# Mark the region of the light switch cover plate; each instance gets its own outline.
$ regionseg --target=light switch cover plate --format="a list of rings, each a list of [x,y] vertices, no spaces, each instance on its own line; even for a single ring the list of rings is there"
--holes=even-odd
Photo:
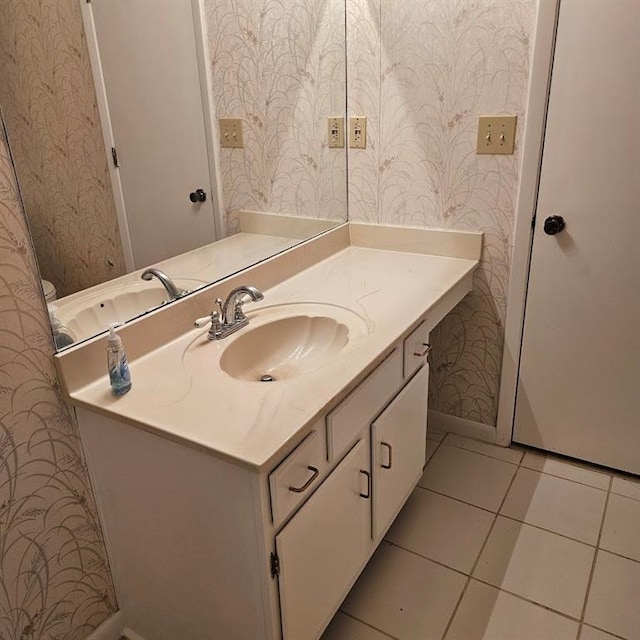
[[[328,120],[328,148],[344,148],[344,117],[330,117]]]
[[[350,148],[357,149],[366,149],[366,117],[362,116],[363,117],[350,117]]]
[[[477,149],[477,154],[513,154],[514,148],[517,116],[513,115],[504,115],[502,116],[480,116],[478,126]]]
[[[218,120],[220,133],[220,145],[224,148],[244,148],[242,123],[242,119],[221,118]]]

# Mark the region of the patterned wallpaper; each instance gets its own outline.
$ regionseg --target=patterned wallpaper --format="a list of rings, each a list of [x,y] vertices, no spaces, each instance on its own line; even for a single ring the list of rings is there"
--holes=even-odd
[[[0,590],[0,639],[5,640],[82,640],[117,608],[99,523],[76,427],[59,393],[51,355],[54,348],[39,284],[37,269],[5,144],[0,132]]]
[[[65,295],[123,274],[125,269],[95,96],[78,0],[1,0],[0,5],[0,105],[3,109],[42,276],[53,282],[60,295]]]
[[[345,113],[345,0],[205,0],[210,59],[216,116],[243,118],[245,149],[221,149],[222,190],[227,214],[242,209],[341,220],[346,220],[346,155],[344,149],[328,149],[327,144],[327,117]]]
[[[520,161],[520,150],[527,96],[529,59],[537,0],[347,0],[348,18],[349,114],[368,116],[368,149],[349,152],[349,216],[351,220],[414,226],[484,231],[484,249],[472,292],[439,326],[432,337],[434,345],[430,391],[432,409],[495,426],[503,343],[505,312]],[[511,112],[518,116],[518,137],[514,156],[475,155],[477,116]]]

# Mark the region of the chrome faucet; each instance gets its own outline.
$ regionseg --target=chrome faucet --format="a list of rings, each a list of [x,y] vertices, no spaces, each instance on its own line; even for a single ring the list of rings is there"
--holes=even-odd
[[[231,291],[224,302],[219,298],[216,299],[215,303],[218,308],[213,310],[209,316],[197,319],[193,324],[197,327],[202,327],[209,323],[211,324],[209,331],[207,336],[209,340],[217,340],[222,339],[235,332],[249,323],[249,320],[244,313],[242,309],[242,305],[250,300],[243,299],[246,295],[252,301],[256,302],[264,299],[264,295],[256,288],[252,286],[240,286]]]
[[[154,276],[158,278],[164,287],[170,300],[175,300],[188,292],[181,289],[176,286],[169,276],[165,274],[162,270],[155,268],[148,268],[141,274],[141,278],[146,281],[151,281]]]

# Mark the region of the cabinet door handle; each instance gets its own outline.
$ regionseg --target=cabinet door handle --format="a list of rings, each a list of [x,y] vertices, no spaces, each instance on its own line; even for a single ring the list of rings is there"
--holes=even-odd
[[[306,467],[310,471],[312,471],[312,475],[301,487],[297,487],[289,486],[289,490],[296,493],[301,493],[307,490],[309,487],[319,475],[319,469],[310,465]]]
[[[382,469],[391,469],[392,467],[392,447],[389,443],[385,442],[381,442],[380,445],[386,447],[388,450],[388,464],[381,464]]]
[[[423,357],[428,356],[431,349],[431,347],[429,343],[422,343],[422,346],[426,348],[421,352],[414,352],[413,355],[417,357]]]
[[[360,493],[360,497],[367,499],[369,499],[371,495],[371,476],[369,472],[365,470],[361,469],[360,468],[360,473],[365,475],[367,479],[367,492],[366,494]]]

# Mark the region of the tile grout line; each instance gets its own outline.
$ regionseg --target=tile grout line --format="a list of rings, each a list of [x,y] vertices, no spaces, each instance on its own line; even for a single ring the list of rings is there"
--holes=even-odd
[[[427,488],[420,485],[416,485],[416,489],[433,493],[439,496],[447,498],[459,503],[475,508],[492,515],[496,514],[506,519],[520,523],[536,529],[556,535],[571,541],[591,547],[595,549],[597,545],[594,543],[587,542],[550,529],[522,520],[506,514],[499,511],[495,512],[491,510],[461,499],[441,492],[431,488]],[[635,560],[614,552],[609,552],[630,560]],[[499,509],[503,508],[501,503]]]
[[[487,513],[492,514],[497,513],[485,507],[482,507],[472,503],[453,496],[451,496],[440,491],[436,490],[432,488],[428,488],[418,484],[415,489],[422,489],[420,490],[433,493],[442,497],[448,498],[456,502],[469,506],[473,507]]]
[[[599,546],[598,545],[597,550],[631,562],[640,565],[640,560],[622,554],[618,552],[612,551],[603,547]]]
[[[498,460],[524,469],[570,482],[595,489],[606,493],[608,490],[577,480],[524,465],[523,462],[527,452],[521,452],[518,450],[507,447],[504,448],[513,451],[517,451],[522,454],[520,462],[516,463],[469,448],[446,442],[446,438],[439,444],[446,444],[447,446],[456,448],[468,452],[474,453],[494,460]],[[584,467],[570,464],[563,460],[558,460],[555,458],[547,458],[549,459],[579,470],[588,471],[599,474],[606,478],[612,479],[612,474],[598,471],[593,471]],[[488,446],[499,446],[479,441],[471,440],[474,442],[480,442]]]
[[[486,445],[489,447],[497,447],[500,449],[506,449],[509,451],[516,451],[522,454],[520,462],[512,462],[496,456],[492,456],[486,453],[458,445],[450,442],[446,442],[446,438],[440,443],[452,447],[465,451],[469,451],[493,460],[498,460],[532,471],[563,480],[602,491],[607,492],[608,490],[601,487],[597,487],[591,484],[563,476],[558,475],[558,474],[528,466],[523,463],[527,453],[533,453],[532,451],[515,449],[511,447],[501,447],[498,445],[480,440],[473,440],[473,438],[467,438],[473,442],[478,442]],[[595,471],[584,466],[576,464],[572,464],[561,458],[557,458],[553,457],[547,457],[546,459],[566,465],[570,468],[597,474],[609,479],[613,477],[613,471],[609,473],[605,471]],[[458,436],[465,439],[467,436]],[[634,481],[628,480],[629,483]],[[455,436],[459,434],[451,434]],[[633,500],[638,498],[630,498]],[[543,454],[537,454],[541,456]]]
[[[355,616],[339,608],[339,610],[342,614],[352,619],[357,621],[371,629],[372,629],[393,640],[400,640],[396,637],[386,632]]]
[[[579,639],[581,636],[588,602],[590,595],[597,560],[606,516],[609,504],[609,500],[611,495],[611,489],[613,482],[613,477],[611,475],[608,490],[598,534],[596,549],[594,553],[593,559],[586,590],[580,620],[578,634]]]
[[[608,489],[604,489],[581,481],[569,478],[537,469],[536,469],[522,465],[522,468],[537,473],[559,479],[576,484],[587,487],[606,493],[608,492]],[[605,474],[600,474],[609,478],[609,485],[612,477],[613,476]]]
[[[469,574],[447,624],[441,637],[441,640],[445,640],[457,613],[472,578],[473,573],[478,565],[481,556],[494,529],[500,511],[513,485],[524,456],[523,456],[519,464],[515,465],[516,469],[505,492],[498,508],[494,515],[493,521],[487,534]]]
[[[619,640],[629,640],[629,639],[607,630],[590,623],[584,623],[584,625],[595,629],[613,637],[614,639]]]
[[[425,556],[420,553],[402,546],[391,541],[384,539],[383,540],[384,543],[413,555],[423,560],[426,560],[444,568],[454,572],[466,578],[470,575],[460,569],[452,567],[440,561],[427,556]]]
[[[445,564],[442,562],[422,555],[410,549],[407,549],[395,543],[385,540],[383,541],[389,545],[428,561],[472,580],[508,594],[517,599],[528,603],[570,620],[579,624],[581,618],[567,613],[543,603],[537,601],[505,588],[499,587],[484,579]]]
[[[492,456],[488,454],[472,449],[453,444],[446,442],[446,438],[440,443],[453,448],[459,449],[467,452],[474,453],[493,460],[497,460],[518,467],[520,466],[521,462],[515,463],[496,456]],[[482,443],[488,446],[494,446],[498,447],[498,445],[493,445],[489,443]],[[504,448],[508,450],[513,450],[508,448]],[[522,460],[524,458],[524,454],[521,459]]]
[[[553,530],[522,520],[520,520],[512,516],[499,512],[498,515],[513,522],[516,522],[541,531],[547,532],[573,542],[576,542],[585,546],[595,549],[597,548],[597,544],[587,542]]]

